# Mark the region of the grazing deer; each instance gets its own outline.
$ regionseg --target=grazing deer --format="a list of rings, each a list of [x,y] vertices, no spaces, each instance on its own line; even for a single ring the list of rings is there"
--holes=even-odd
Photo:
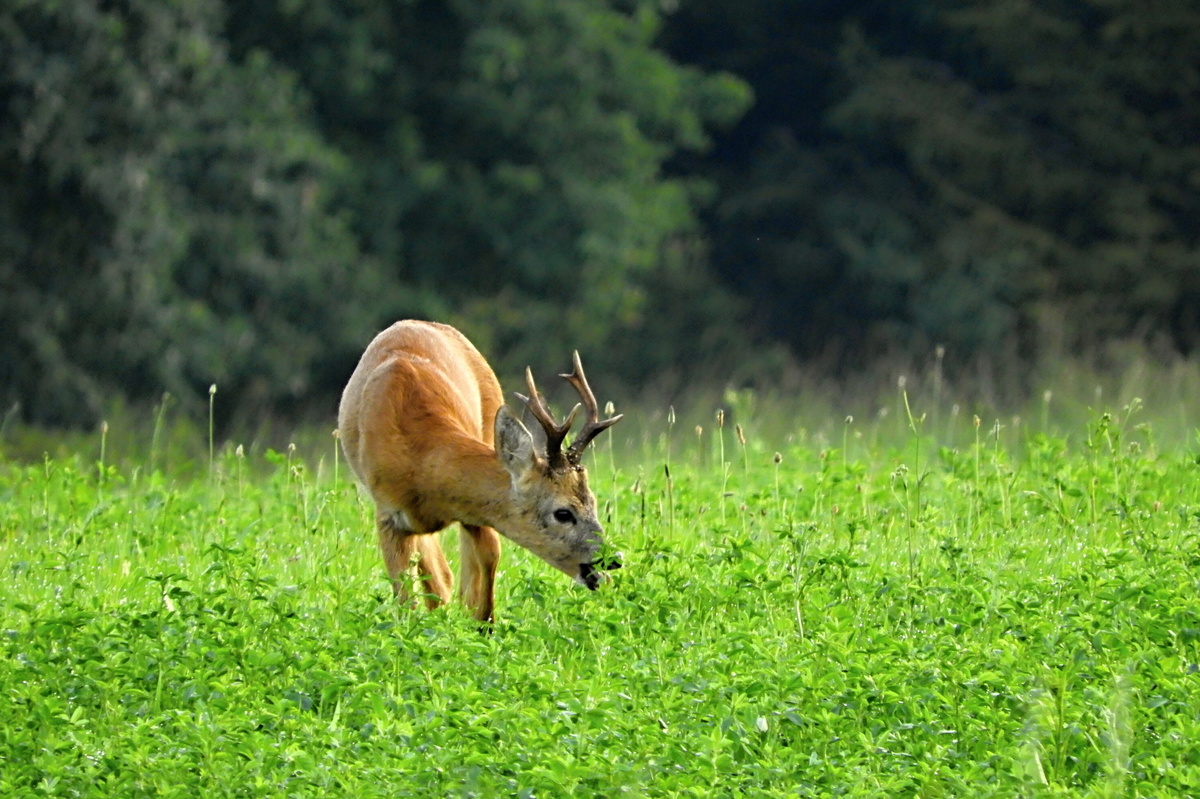
[[[378,539],[394,591],[403,602],[409,598],[412,565],[416,566],[430,609],[449,601],[453,579],[436,534],[456,520],[462,525],[459,595],[480,622],[494,619],[494,578],[500,554],[499,532],[594,591],[605,569],[619,568],[620,562],[596,560],[603,544],[595,503],[581,460],[588,443],[622,416],[602,420],[576,351],[571,375],[563,375],[579,393],[586,416],[584,427],[564,451],[563,443],[580,406],[576,405],[562,424],[557,423],[539,395],[530,369],[525,369],[529,397],[519,395],[545,431],[545,450],[540,451],[528,429],[504,404],[501,387],[488,363],[462,333],[445,324],[411,320],[397,322],[373,338],[342,394],[339,410],[339,436],[350,466],[375,503]]]

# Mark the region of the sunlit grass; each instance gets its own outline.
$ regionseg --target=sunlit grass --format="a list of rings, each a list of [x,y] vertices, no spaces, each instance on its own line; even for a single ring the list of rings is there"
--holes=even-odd
[[[1182,796],[1200,793],[1200,483],[1190,442],[1163,441],[1139,402],[1088,414],[1066,430],[959,413],[951,438],[907,384],[885,414],[849,415],[770,437],[764,408],[745,395],[694,422],[666,414],[594,449],[589,465],[612,542],[625,553],[625,568],[593,595],[509,545],[498,580],[496,633],[484,636],[459,608],[431,614],[395,606],[375,549],[369,513],[339,462],[332,437],[277,451],[227,445],[209,452],[206,429],[189,477],[112,453],[113,425],[85,454],[0,466],[0,626],[4,639],[0,671],[0,792],[5,796],[581,795],[688,796]]]

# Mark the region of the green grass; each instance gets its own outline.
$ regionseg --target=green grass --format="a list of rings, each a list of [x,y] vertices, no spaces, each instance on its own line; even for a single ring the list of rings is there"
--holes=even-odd
[[[602,443],[591,456],[592,483],[626,567],[596,593],[587,593],[512,545],[506,548],[498,583],[496,631],[484,636],[459,608],[433,614],[395,607],[375,547],[367,509],[331,453],[240,455],[227,449],[183,479],[146,464],[115,467],[78,456],[0,465],[0,796],[141,796],[495,796],[1195,796],[1200,792],[1200,468],[1190,442],[1162,442],[1128,409],[1056,435],[968,421],[953,448],[938,447],[927,420],[910,416],[895,448],[877,428],[896,419],[838,423],[821,440],[794,430],[785,446],[708,422],[701,432],[665,421],[625,458]]]

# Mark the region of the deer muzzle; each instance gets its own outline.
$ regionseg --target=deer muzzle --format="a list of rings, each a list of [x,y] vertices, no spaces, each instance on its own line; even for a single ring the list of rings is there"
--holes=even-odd
[[[579,573],[579,581],[590,590],[595,591],[603,579],[607,579],[607,575],[602,573],[622,568],[622,564],[619,553],[615,555],[607,556],[597,560],[580,564]]]

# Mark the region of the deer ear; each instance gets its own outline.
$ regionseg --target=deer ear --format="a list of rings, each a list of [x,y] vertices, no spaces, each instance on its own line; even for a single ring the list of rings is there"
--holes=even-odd
[[[534,442],[529,430],[511,412],[506,405],[501,405],[496,414],[494,430],[496,451],[502,463],[514,480],[521,479],[536,462]]]

